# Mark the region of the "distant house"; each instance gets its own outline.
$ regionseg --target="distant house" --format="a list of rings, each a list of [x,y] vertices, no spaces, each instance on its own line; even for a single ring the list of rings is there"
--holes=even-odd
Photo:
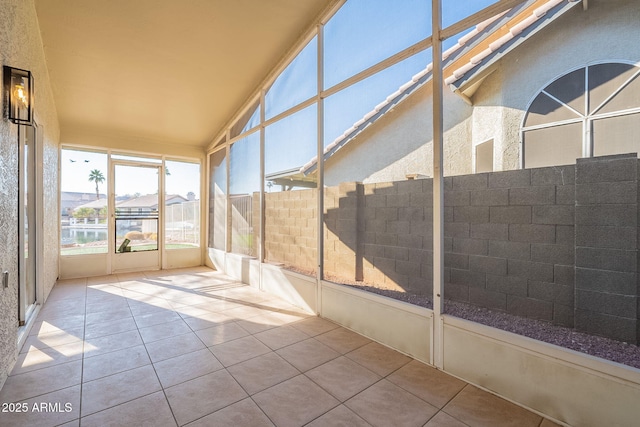
[[[96,192],[90,193],[76,192],[60,191],[60,204],[61,214],[64,219],[70,216],[74,210],[76,208],[93,201],[96,201]],[[106,195],[100,193],[100,200],[106,200]]]
[[[147,195],[136,197],[116,203],[116,209],[119,213],[132,214],[141,213],[139,214],[154,212],[158,212],[158,203],[159,199],[157,194],[150,195]],[[187,202],[188,199],[180,195],[166,195],[165,202],[165,206]]]
[[[640,2],[636,0],[581,1],[565,0],[529,0],[477,26],[443,54],[444,80],[451,90],[444,90],[444,175],[455,175],[536,167],[573,164],[578,158],[640,151]],[[431,69],[431,64],[388,97],[325,148],[325,185],[351,181],[370,182],[395,181],[433,175],[432,119]],[[314,158],[300,168],[273,174],[272,182],[279,185],[314,186],[318,158]]]

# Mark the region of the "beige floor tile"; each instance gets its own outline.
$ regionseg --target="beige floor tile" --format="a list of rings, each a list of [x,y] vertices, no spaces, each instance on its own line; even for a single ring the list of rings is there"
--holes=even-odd
[[[257,316],[247,320],[237,320],[235,323],[239,325],[248,332],[252,334],[256,334],[276,327],[281,326],[285,323],[282,320],[275,317],[271,314]]]
[[[210,350],[205,348],[201,350],[196,351],[155,363],[154,366],[157,374],[163,387],[167,388],[186,381],[214,372],[223,368],[222,364],[214,357]]]
[[[324,427],[328,426],[337,427],[370,427],[371,425],[352,411],[343,405],[340,405],[306,425],[306,427]]]
[[[278,427],[296,427],[304,425],[337,406],[339,402],[305,376],[300,375],[263,391],[253,396],[253,400]]]
[[[84,351],[85,357],[89,357],[139,345],[143,344],[142,340],[137,330],[132,330],[130,331],[94,338],[85,338],[85,342]]]
[[[174,427],[177,425],[167,401],[162,392],[155,392],[155,393],[144,396],[82,418],[82,427],[101,427],[105,426],[114,427],[146,426],[161,427]]]
[[[81,359],[83,354],[84,343],[80,340],[72,343],[54,347],[46,347],[41,350],[35,349],[26,353],[20,353],[12,371],[13,375],[45,368]]]
[[[316,316],[301,320],[297,322],[291,324],[291,326],[297,329],[310,336],[314,336],[322,334],[338,328],[340,326],[332,322]]]
[[[364,337],[346,329],[341,327],[340,327],[317,336],[314,338],[342,354],[350,352],[371,342],[368,338]]]
[[[87,325],[85,329],[85,339],[91,339],[130,331],[134,331],[138,328],[133,318],[134,317],[128,317],[120,319],[114,321]]]
[[[63,317],[45,321],[36,321],[28,335],[38,335],[51,333],[60,331],[61,330],[71,330],[84,329],[85,325],[85,315],[75,315],[73,316]]]
[[[250,396],[263,390],[300,374],[300,372],[275,353],[271,352],[232,366],[227,370],[238,382]]]
[[[465,424],[442,411],[440,411],[432,418],[427,422],[424,427],[469,427]]]
[[[272,313],[268,309],[266,311],[258,307],[247,305],[245,305],[240,307],[224,310],[224,314],[234,319],[239,320],[249,320],[254,317]]]
[[[375,342],[372,342],[349,353],[345,356],[379,375],[385,376],[410,362],[412,359],[394,350]]]
[[[19,402],[26,411],[24,412],[4,412],[0,414],[0,424],[4,427],[43,427],[56,426],[73,420],[79,418],[80,406],[80,386],[78,385],[67,388]]]
[[[281,348],[304,340],[309,338],[309,336],[302,332],[290,326],[281,326],[253,335],[258,339],[274,351]]]
[[[6,380],[3,387],[0,391],[0,402],[16,402],[20,401],[77,385],[81,383],[82,362],[79,360],[17,375],[10,375]]]
[[[142,328],[139,328],[139,332],[144,342],[149,343],[174,336],[192,332],[189,327],[182,319],[178,318],[178,320]]]
[[[60,317],[64,317],[78,315],[85,315],[85,297],[79,297],[81,298],[64,299],[53,302],[44,306],[39,312],[36,321],[44,320],[48,320]]]
[[[184,320],[189,326],[192,330],[196,331],[209,328],[227,323],[233,321],[234,319],[221,313],[211,312],[206,311],[202,309],[203,313],[197,314],[192,315],[194,316],[182,316]]]
[[[422,426],[437,413],[438,409],[396,386],[388,381],[383,379],[346,402],[346,406],[372,425],[382,427],[391,426]]]
[[[84,328],[75,328],[77,329],[62,330],[46,333],[42,333],[38,335],[31,335],[26,339],[20,353],[23,353],[37,349],[41,350],[45,348],[53,347],[78,342],[83,340],[84,332]]]
[[[224,408],[214,413],[199,419],[187,425],[189,427],[204,427],[221,426],[244,427],[274,427],[274,425],[255,403],[250,399],[245,399]]]
[[[248,332],[234,322],[228,322],[210,328],[202,329],[195,331],[196,335],[200,338],[205,345],[212,346],[240,338],[248,336]]]
[[[539,426],[542,420],[541,417],[501,398],[472,386],[468,384],[454,399],[445,406],[444,411],[455,418],[471,426],[478,427],[520,427]]]
[[[248,397],[244,391],[226,370],[221,370],[165,389],[165,393],[179,425],[184,425]]]
[[[466,386],[466,383],[454,377],[420,362],[413,360],[387,377],[388,380],[433,405],[439,408],[443,407],[457,394]]]
[[[146,344],[147,350],[151,359],[154,363],[171,358],[199,350],[204,349],[205,346],[199,338],[192,332],[191,333],[176,336]]]
[[[305,372],[323,364],[340,356],[338,353],[315,339],[312,338],[275,351],[300,371]]]
[[[138,368],[92,381],[84,383],[82,389],[82,417],[92,414],[161,390],[161,387],[154,370],[152,366],[149,365]]]
[[[86,313],[86,325],[90,325],[95,324],[106,322],[112,322],[116,320],[127,318],[131,318],[132,316],[130,309],[127,307],[123,307],[109,311],[94,313]]]
[[[109,297],[105,297],[97,298],[91,302],[88,298],[86,308],[86,313],[99,313],[108,311],[119,310],[123,310],[129,307],[127,300],[123,297],[117,296],[111,296]]]
[[[134,316],[138,328],[143,328],[161,324],[180,320],[181,322],[182,319],[179,314],[171,310],[162,309],[159,311],[135,315]]]
[[[343,402],[372,385],[381,379],[381,377],[360,365],[345,357],[341,356],[307,372],[307,376],[339,400]]]
[[[144,344],[104,354],[91,357],[85,357],[83,365],[83,382],[93,381],[97,379],[151,364]]]
[[[222,364],[226,367],[242,362],[263,354],[268,353],[270,349],[252,336],[248,336],[209,347],[211,351]]]

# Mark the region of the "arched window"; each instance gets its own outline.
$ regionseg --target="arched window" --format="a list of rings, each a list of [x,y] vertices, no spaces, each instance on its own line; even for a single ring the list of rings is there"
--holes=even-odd
[[[559,165],[574,164],[577,158],[634,152],[640,152],[640,66],[625,63],[599,63],[572,71],[560,77],[548,85],[533,99],[526,112],[522,126],[523,158],[523,167],[530,168]]]

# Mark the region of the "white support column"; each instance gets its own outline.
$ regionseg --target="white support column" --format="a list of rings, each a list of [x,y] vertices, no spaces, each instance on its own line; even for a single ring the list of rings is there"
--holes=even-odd
[[[431,349],[431,361],[436,368],[443,369],[443,332],[442,321],[444,282],[444,194],[443,175],[443,80],[442,71],[441,8],[441,0],[432,0],[432,43],[433,69],[432,74],[433,112],[433,325]]]
[[[266,92],[263,88],[260,95],[259,107],[260,109],[260,176],[261,184],[260,182],[259,213],[259,226],[260,234],[258,254],[258,260],[260,265],[259,272],[259,289],[263,290],[262,264],[265,260],[266,251],[265,250],[265,219],[266,215],[265,200],[265,154],[266,150],[265,145],[265,128],[264,124],[265,120],[265,100]]]
[[[323,231],[324,227],[323,223],[324,199],[324,101],[322,95],[324,84],[324,77],[323,32],[324,27],[321,22],[317,28],[317,172],[317,260],[316,303],[316,314],[320,315],[322,310],[322,301],[321,282],[323,278],[324,260],[324,235]]]

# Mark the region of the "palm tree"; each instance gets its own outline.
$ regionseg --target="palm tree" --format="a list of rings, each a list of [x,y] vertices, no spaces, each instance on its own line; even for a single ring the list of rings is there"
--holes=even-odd
[[[104,183],[105,179],[101,171],[97,169],[95,169],[90,172],[89,178],[89,182],[95,182],[96,186],[96,195],[97,201],[99,198],[99,183]]]

